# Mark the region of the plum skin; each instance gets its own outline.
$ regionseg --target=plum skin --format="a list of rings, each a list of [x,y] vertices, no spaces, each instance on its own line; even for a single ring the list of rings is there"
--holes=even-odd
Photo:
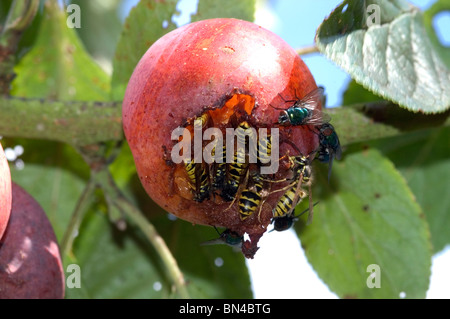
[[[4,236],[0,242],[0,299],[63,299],[65,291],[65,280],[60,253],[54,231],[45,213],[40,206],[26,191],[12,182],[12,206],[10,220]]]
[[[175,142],[171,140],[171,133],[175,128],[183,125],[187,119],[200,115],[206,109],[220,108],[233,93],[247,94],[255,98],[255,106],[251,115],[254,127],[274,127],[280,112],[273,107],[286,108],[292,105],[283,101],[302,97],[318,87],[308,68],[295,51],[281,38],[269,31],[252,23],[240,20],[223,18],[199,21],[179,28],[165,35],[151,46],[138,63],[129,81],[123,103],[123,129],[132,152],[142,185],[153,200],[168,212],[195,224],[212,225],[230,228],[240,233],[263,233],[272,216],[272,208],[281,196],[281,192],[269,197],[262,213],[262,223],[239,222],[237,209],[223,213],[228,204],[218,205],[211,201],[197,202],[183,198],[174,190],[173,177],[173,167],[170,160],[170,152]],[[318,148],[318,136],[305,126],[291,127],[290,139],[302,154],[309,154]]]
[[[11,192],[11,179],[10,172],[7,160],[1,144],[0,145],[0,240],[4,233],[7,226],[10,214],[11,208],[11,199],[12,201]]]

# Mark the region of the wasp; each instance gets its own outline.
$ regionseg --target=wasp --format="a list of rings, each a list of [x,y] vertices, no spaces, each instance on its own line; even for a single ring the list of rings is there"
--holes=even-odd
[[[294,100],[285,100],[280,94],[280,96],[284,101],[286,103],[294,102],[294,104],[287,109],[271,107],[281,111],[278,120],[278,124],[285,126],[290,125],[319,125],[330,121],[330,117],[317,108],[317,106],[323,99],[323,94],[324,90],[321,86],[309,93],[301,99],[297,98]]]
[[[293,225],[302,215],[310,210],[310,208],[307,208],[298,215],[291,214],[285,215],[281,217],[275,218],[272,219],[272,223],[274,224],[274,228],[270,231],[276,230],[274,231],[284,231],[290,229]],[[313,206],[317,205],[317,201]]]
[[[253,183],[254,183],[253,187],[248,187],[241,192],[239,199],[239,213],[241,221],[245,220],[247,218],[256,211],[256,209],[260,206],[262,198],[263,182],[256,174],[253,178]]]
[[[226,158],[226,146],[224,145],[222,149],[222,154],[221,152],[222,159],[222,163],[215,163],[214,165],[212,181],[212,185],[213,189],[223,190],[225,186],[226,176],[227,171]],[[215,148],[213,148],[212,153],[213,156],[215,156]]]
[[[244,162],[245,163],[238,163],[237,159],[243,155],[236,151],[234,157],[234,162],[229,164],[228,177],[226,184],[221,194],[222,198],[227,201],[233,201],[237,192],[239,188],[242,177],[245,176],[248,167],[248,163]]]
[[[329,163],[328,180],[330,179],[332,167],[332,163],[334,158],[340,160],[342,155],[342,151],[339,139],[337,134],[333,126],[329,123],[323,123],[318,127],[319,133],[319,146],[317,158],[320,162],[325,163]]]
[[[277,204],[273,210],[273,220],[276,221],[277,219],[292,215],[292,212],[297,204],[307,195],[301,188],[302,183],[311,185],[310,181],[311,179],[311,168],[308,156],[293,156],[289,158],[294,168],[294,174],[292,179],[293,181],[289,186],[288,184],[287,189],[277,203]],[[312,207],[310,207],[310,214],[312,214]],[[285,190],[285,188],[281,190]]]
[[[281,197],[273,211],[273,218],[275,219],[290,215],[290,213],[293,209],[295,207],[294,200],[294,199],[296,195],[297,183],[296,183],[292,185],[291,185],[285,193]],[[300,193],[300,198],[304,197],[303,193]]]
[[[203,243],[201,245],[225,244],[233,247],[237,247],[241,248],[244,237],[235,232],[230,230],[231,229],[226,229],[221,233],[219,232],[215,226],[214,225],[215,231],[219,234],[219,238],[213,239]]]
[[[189,160],[184,160],[185,167],[189,180],[190,185],[194,192],[195,193],[194,200],[198,202],[202,202],[206,199],[209,199],[210,191],[209,178],[206,166],[200,162],[199,164]]]
[[[234,162],[229,164],[228,177],[226,185],[221,195],[226,201],[233,201],[234,204],[235,195],[238,191],[242,177],[246,176],[248,166],[248,162],[246,156],[246,144],[245,139],[246,133],[250,126],[246,121],[239,123],[238,129],[236,134],[238,145],[245,146],[240,148],[238,147],[234,155]],[[250,130],[249,138],[252,139],[254,138],[253,131]]]
[[[269,136],[264,138],[260,138],[258,142],[258,154],[257,159],[260,164],[266,164],[270,162],[271,158],[271,151],[272,147],[271,140],[272,142],[271,136]]]

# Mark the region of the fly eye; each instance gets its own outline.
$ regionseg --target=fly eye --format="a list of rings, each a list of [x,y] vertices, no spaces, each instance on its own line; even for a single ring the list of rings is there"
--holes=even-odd
[[[332,135],[333,131],[331,128],[328,128],[323,131],[323,135],[328,136]]]

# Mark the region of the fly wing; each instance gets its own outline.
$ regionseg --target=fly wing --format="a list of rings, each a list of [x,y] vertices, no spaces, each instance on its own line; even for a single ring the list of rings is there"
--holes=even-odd
[[[318,87],[318,88],[310,92],[305,96],[294,104],[293,107],[302,107],[311,110],[315,109],[319,103],[321,103],[323,99],[324,89],[323,87]]]
[[[328,123],[331,119],[331,118],[328,114],[324,113],[316,107],[321,103],[322,103],[324,91],[323,87],[319,87],[309,93],[303,98],[295,103],[293,107],[304,108],[312,111],[312,115],[308,119],[305,124],[320,125],[324,123]]]
[[[314,109],[312,112],[312,115],[308,118],[306,120],[304,124],[307,125],[316,125],[314,126],[322,125],[322,124],[330,122],[331,118],[329,114],[325,113],[318,109]]]
[[[226,243],[223,238],[219,237],[220,238],[217,238],[203,242],[199,245],[203,246],[208,245],[227,244]]]

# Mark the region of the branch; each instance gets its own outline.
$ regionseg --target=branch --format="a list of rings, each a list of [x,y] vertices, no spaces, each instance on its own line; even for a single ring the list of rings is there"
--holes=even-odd
[[[68,227],[67,227],[60,245],[61,254],[64,259],[71,251],[73,242],[78,233],[81,224],[89,206],[92,202],[92,197],[96,187],[95,181],[92,179],[90,179],[82,194],[78,200],[76,207],[71,217]]]
[[[121,102],[87,102],[53,101],[38,99],[28,99],[9,97],[0,97],[0,136],[45,139],[63,142],[76,147],[110,141],[118,141],[123,140],[123,134],[121,118]],[[338,132],[343,145],[370,140],[395,136],[409,131],[450,125],[449,111],[440,114],[428,115],[410,112],[389,102],[383,101],[358,104],[343,107],[331,108],[324,110],[332,116],[332,123]]]
[[[15,74],[13,69],[15,64],[15,53],[23,32],[32,22],[36,14],[39,4],[39,0],[15,0],[11,5],[6,21],[0,33],[0,94],[6,96],[9,94],[10,88],[10,84],[14,78]]]
[[[156,229],[145,217],[140,210],[133,205],[123,194],[114,181],[107,167],[106,168],[92,174],[97,184],[103,191],[108,202],[113,205],[121,212],[134,222],[145,235],[154,248],[164,264],[168,275],[176,290],[175,291],[181,298],[185,299],[189,298],[189,294],[187,290],[186,283],[183,275],[175,259],[163,239],[158,233]]]
[[[119,140],[123,139],[123,135],[121,117],[121,102],[79,102],[53,101],[38,99],[28,99],[9,97],[4,97],[0,99],[0,135],[4,136],[43,139],[58,141],[70,144],[74,146],[78,146],[113,140]]]
[[[312,46],[301,47],[303,48],[296,49],[297,54],[301,56],[307,55],[309,54],[316,53],[320,52],[317,46],[315,45],[310,45]]]
[[[325,112],[330,114],[333,117],[331,122],[338,132],[341,144],[344,145],[384,138],[392,137],[398,135],[404,134],[408,132],[445,126],[450,126],[450,110],[444,113],[436,114],[429,114],[413,113],[390,102],[386,101],[378,101],[376,102],[364,103],[335,108],[326,109]]]

